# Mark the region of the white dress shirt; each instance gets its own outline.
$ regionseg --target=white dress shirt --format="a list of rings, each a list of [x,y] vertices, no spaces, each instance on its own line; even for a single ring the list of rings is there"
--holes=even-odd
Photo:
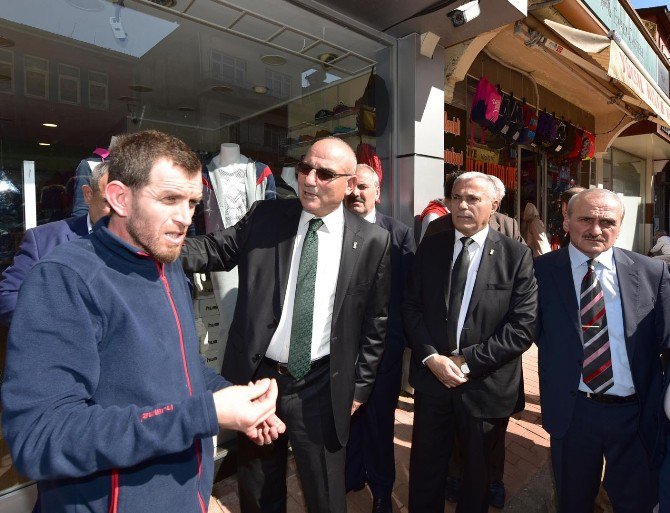
[[[606,393],[610,395],[627,396],[636,393],[631,373],[626,347],[621,299],[617,276],[617,272],[612,247],[595,258],[595,275],[599,282],[604,294],[608,333],[611,353],[614,384]],[[581,252],[572,243],[568,246],[575,292],[578,306],[580,304],[581,288],[582,281],[587,271],[587,261],[591,258]],[[580,375],[579,391],[592,392],[584,383],[582,375]],[[577,314],[579,318],[579,310]]]
[[[484,245],[489,232],[489,224],[487,226],[470,237],[473,241],[467,248],[470,255],[470,259],[461,306],[458,319],[456,336],[457,348],[453,354],[459,354],[461,335],[472,294],[482,256]],[[466,236],[457,230],[455,230],[455,241],[451,265],[451,270],[463,248],[463,244],[460,239]],[[433,355],[430,355],[423,360],[424,364]]]
[[[87,223],[87,227],[89,235],[92,232],[93,228],[90,217],[90,214],[87,214],[87,220],[86,218]]]
[[[317,232],[318,240],[318,259],[316,276],[312,331],[311,359],[315,360],[330,354],[330,339],[334,302],[343,242],[344,218],[343,206],[341,204],[336,210],[321,218],[324,223]],[[316,216],[302,210],[294,243],[286,292],[280,320],[266,352],[266,357],[282,363],[288,362],[293,311],[298,271],[303,244],[310,220]]]
[[[373,207],[369,213],[364,216],[364,219],[369,222],[374,224],[376,221],[376,209]]]

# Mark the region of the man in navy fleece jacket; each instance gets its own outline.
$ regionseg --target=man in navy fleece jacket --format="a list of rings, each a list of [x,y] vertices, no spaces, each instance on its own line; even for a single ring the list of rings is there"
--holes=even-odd
[[[180,140],[153,130],[122,137],[111,156],[106,197],[112,209],[111,216],[101,219],[90,236],[63,244],[35,265],[23,282],[9,334],[5,380],[2,387],[3,431],[18,470],[38,481],[38,498],[35,511],[72,513],[84,510],[93,512],[206,513],[213,480],[212,438],[221,426],[246,432],[257,444],[270,443],[285,427],[274,415],[277,392],[275,381],[264,380],[245,387],[234,386],[206,366],[200,358],[188,283],[179,263],[175,263],[194,210],[201,196],[200,164],[196,155]]]

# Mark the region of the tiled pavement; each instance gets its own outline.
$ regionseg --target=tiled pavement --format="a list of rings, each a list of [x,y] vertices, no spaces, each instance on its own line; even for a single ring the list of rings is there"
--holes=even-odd
[[[541,426],[539,399],[539,386],[537,370],[537,348],[533,346],[523,355],[523,367],[526,397],[526,409],[510,420],[506,441],[506,459],[504,477],[507,493],[507,503],[513,502],[526,486],[547,464],[549,457],[549,436]],[[395,437],[396,481],[394,491],[394,512],[407,513],[409,456],[413,417],[413,399],[401,396],[396,415]],[[210,501],[209,513],[239,513],[239,503],[236,492],[236,479],[232,477],[214,485],[214,496]],[[289,469],[288,487],[289,491],[288,513],[300,513],[305,511],[301,490],[294,467],[291,462]],[[348,513],[370,513],[372,498],[367,488],[359,492],[348,494]],[[455,512],[454,504],[446,503],[445,513]],[[490,512],[499,511],[490,507]]]

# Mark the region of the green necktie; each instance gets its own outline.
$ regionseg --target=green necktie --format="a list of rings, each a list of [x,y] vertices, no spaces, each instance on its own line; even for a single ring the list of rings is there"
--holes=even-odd
[[[309,221],[309,226],[303,244],[298,271],[295,293],[288,362],[288,370],[295,379],[301,379],[309,372],[311,365],[312,328],[313,318],[315,286],[318,256],[318,237],[317,230],[323,225],[323,221],[317,217]]]

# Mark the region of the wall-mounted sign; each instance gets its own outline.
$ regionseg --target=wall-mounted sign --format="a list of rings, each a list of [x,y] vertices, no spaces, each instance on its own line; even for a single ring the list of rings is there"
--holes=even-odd
[[[485,148],[474,146],[468,146],[467,151],[467,159],[496,164],[498,164],[500,160],[500,156],[498,151],[492,150]]]
[[[444,117],[444,168],[446,173],[465,169],[465,159],[466,141],[465,128],[467,111],[445,104]]]
[[[499,178],[504,184],[506,189],[516,190],[517,186],[517,167],[501,165],[489,162],[484,162],[476,160],[467,159],[466,164],[467,171],[475,171],[495,176]]]

